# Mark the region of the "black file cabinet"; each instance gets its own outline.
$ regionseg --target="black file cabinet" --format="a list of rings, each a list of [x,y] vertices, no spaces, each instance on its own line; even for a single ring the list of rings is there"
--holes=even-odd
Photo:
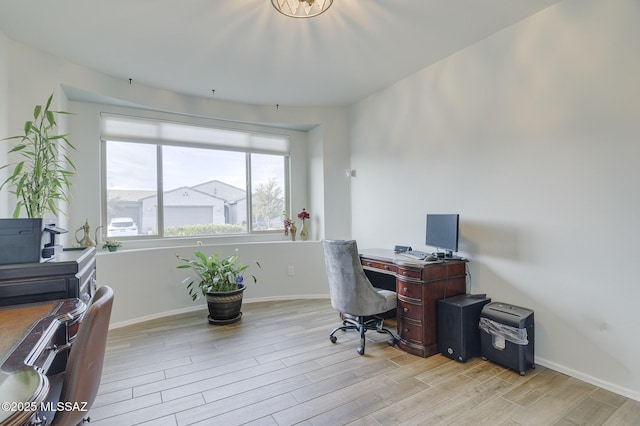
[[[465,362],[470,358],[480,356],[480,338],[479,321],[482,308],[492,300],[482,295],[471,295],[466,294],[439,300],[437,304],[437,331],[438,351],[443,355],[459,362]]]

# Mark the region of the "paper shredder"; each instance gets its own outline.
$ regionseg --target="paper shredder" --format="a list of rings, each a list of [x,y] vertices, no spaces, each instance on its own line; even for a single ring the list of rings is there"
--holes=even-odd
[[[526,308],[499,302],[494,302],[483,306],[480,317],[481,357],[514,370],[524,376],[527,368],[535,368],[534,359],[534,311]]]

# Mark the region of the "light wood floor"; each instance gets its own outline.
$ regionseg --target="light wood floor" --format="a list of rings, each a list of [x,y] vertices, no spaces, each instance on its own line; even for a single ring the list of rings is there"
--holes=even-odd
[[[110,331],[103,378],[99,394],[90,413],[91,425],[232,425],[243,424],[266,425],[438,425],[443,424],[468,425],[640,425],[640,403],[540,366],[523,376],[478,358],[461,364],[438,355],[424,359],[387,346],[385,334],[370,333],[364,357],[356,353],[357,341],[356,332],[338,333],[338,344],[329,343],[328,334],[340,321],[326,299],[243,304],[243,319],[234,325],[212,326],[207,323],[205,311],[170,317]]]

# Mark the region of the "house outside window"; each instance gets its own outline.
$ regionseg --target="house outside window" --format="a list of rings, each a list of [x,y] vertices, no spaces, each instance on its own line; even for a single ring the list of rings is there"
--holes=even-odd
[[[281,214],[289,200],[289,144],[287,136],[197,126],[115,115],[102,115],[103,222],[107,224],[106,238],[132,237],[148,238],[206,236],[278,232],[282,229]]]

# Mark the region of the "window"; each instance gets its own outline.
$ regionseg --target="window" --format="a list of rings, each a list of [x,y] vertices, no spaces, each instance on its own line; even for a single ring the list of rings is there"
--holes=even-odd
[[[273,232],[282,228],[281,214],[288,202],[289,153],[287,137],[241,131],[203,127],[120,116],[102,115],[103,187],[103,220],[107,225],[107,238],[136,236],[171,237],[204,236]]]
[[[284,190],[286,181],[285,174],[286,164],[283,160],[282,156],[266,154],[251,154],[251,174],[253,193],[252,198],[252,226],[253,230],[268,229],[266,230],[278,229],[282,227],[282,213],[285,209],[285,194]]]

